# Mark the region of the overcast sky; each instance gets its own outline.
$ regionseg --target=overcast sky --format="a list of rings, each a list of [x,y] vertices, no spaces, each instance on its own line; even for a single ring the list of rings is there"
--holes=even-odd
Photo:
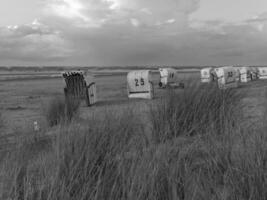
[[[0,65],[72,65],[101,66],[118,65],[122,66],[133,65],[233,65],[238,64],[261,65],[267,64],[267,0],[262,0],[9,0],[0,2]]]

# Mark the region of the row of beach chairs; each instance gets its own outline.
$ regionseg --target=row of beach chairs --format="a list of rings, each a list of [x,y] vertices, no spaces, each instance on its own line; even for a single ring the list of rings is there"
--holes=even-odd
[[[82,100],[85,100],[87,106],[91,106],[97,102],[96,85],[94,81],[92,76],[88,75],[85,71],[71,71],[62,73],[62,77],[64,78],[65,84],[64,93],[66,99],[74,98]],[[133,98],[154,99],[154,88],[152,78],[152,71],[148,70],[138,70],[136,71],[132,71],[128,73],[127,78],[127,89],[129,98]],[[176,70],[169,68],[160,68],[159,70],[160,76],[159,87],[162,88],[172,87],[177,88],[184,88],[184,84],[180,82]]]
[[[262,68],[248,67],[242,67],[224,66],[226,67],[212,68],[205,68],[200,71],[201,83],[207,83],[216,82],[220,89],[234,88],[238,86],[240,82],[247,82],[252,81],[258,79],[267,79],[267,68],[261,67]],[[91,106],[97,102],[96,84],[92,76],[83,71],[73,71],[62,73],[65,83],[64,93],[66,99],[72,98],[76,98],[81,100],[85,100],[87,106]],[[132,71],[127,74],[127,89],[129,98],[133,98],[154,99],[154,88],[152,76],[152,71],[148,70],[139,70],[135,71]],[[180,82],[177,71],[171,68],[159,68],[160,77],[159,84],[158,84],[160,88],[184,88],[184,83]]]
[[[244,66],[240,67],[228,66],[223,66],[225,67],[215,68],[205,68],[201,70],[201,82],[204,83],[208,83],[215,82],[217,83],[219,88],[221,89],[234,88],[238,87],[239,83],[245,83],[259,79],[267,79],[267,67],[248,67]]]

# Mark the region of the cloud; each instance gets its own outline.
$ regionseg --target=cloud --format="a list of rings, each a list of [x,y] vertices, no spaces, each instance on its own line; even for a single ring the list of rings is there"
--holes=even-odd
[[[44,0],[45,7],[43,15],[32,23],[27,25],[12,25],[0,28],[0,59],[26,60],[37,63],[41,61],[45,62],[54,61],[61,64],[88,65],[188,65],[218,65],[258,63],[266,63],[267,45],[266,28],[267,14],[265,13],[240,22],[228,22],[221,20],[193,20],[189,17],[201,6],[198,0],[82,0]]]
[[[34,20],[33,23],[26,25],[18,25],[3,27],[0,28],[0,38],[1,36],[0,45],[0,59],[7,59],[36,61],[40,60],[42,61],[59,60],[67,56],[70,52],[69,47],[60,32],[54,30],[45,25],[40,23],[38,20]]]
[[[132,23],[132,19],[138,20],[142,24],[149,26],[155,25],[170,19],[174,19],[184,25],[189,15],[197,9],[199,5],[199,0],[145,0],[147,1],[139,0],[46,0],[47,4],[45,9],[47,15],[51,16],[51,15],[67,19],[72,22],[73,25],[80,27],[83,25],[85,27],[100,27],[106,24],[117,24]]]
[[[42,33],[41,44],[37,43],[37,39],[31,37],[27,40],[33,40],[29,44],[28,53],[35,46],[42,46],[43,52],[47,46],[47,52],[57,52],[52,55],[59,55],[56,58],[66,58],[65,62],[77,62],[92,65],[134,64],[149,63],[149,60],[153,58],[155,62],[160,61],[159,57],[168,57],[167,55],[160,56],[158,55],[173,51],[173,43],[181,43],[175,38],[171,38],[179,32],[184,32],[187,28],[188,15],[196,10],[198,6],[198,0],[155,0],[142,1],[140,0],[129,1],[113,0],[46,0],[46,4],[42,18],[42,30],[35,30]],[[39,59],[41,56],[30,53]],[[31,33],[33,24],[28,28]],[[20,38],[22,43],[27,39]],[[53,58],[51,54],[45,58]],[[58,49],[49,50],[54,46]],[[35,37],[40,37],[37,32]],[[56,42],[58,45],[52,45]],[[46,35],[42,34],[47,31]],[[30,55],[28,58],[34,57]],[[19,29],[22,29],[20,25]],[[70,49],[70,51],[65,50]]]
[[[192,29],[188,35],[191,39],[188,44],[188,48],[193,47],[197,53],[197,57],[195,58],[195,62],[212,64],[216,65],[220,64],[224,65],[245,64],[266,64],[267,60],[265,56],[263,55],[267,53],[267,39],[265,31],[265,28],[259,29],[257,23],[265,23],[262,17],[258,17],[256,21],[251,19],[246,20],[238,22],[227,22],[220,20],[198,21],[195,20],[190,22],[190,28]]]
[[[136,27],[138,27],[140,24],[140,22],[136,19],[135,18],[131,18],[130,20],[132,25]]]
[[[267,12],[263,13],[259,15],[254,16],[251,18],[247,20],[246,21],[247,24],[249,24],[257,29],[257,30],[263,32],[261,31],[266,31],[267,19]]]

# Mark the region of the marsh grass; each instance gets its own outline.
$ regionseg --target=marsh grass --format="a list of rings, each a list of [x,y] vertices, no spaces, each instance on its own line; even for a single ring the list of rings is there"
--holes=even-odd
[[[0,128],[1,130],[4,126],[4,121],[1,111],[0,113]],[[1,135],[1,134],[0,133],[0,135]]]
[[[61,97],[56,97],[52,99],[51,99],[44,109],[45,116],[48,123],[50,127],[55,126],[61,123],[69,123],[75,115],[77,115],[78,110],[80,105],[80,101],[78,99],[74,98],[69,98],[65,99]]]
[[[1,166],[1,171],[4,175],[6,190],[4,198],[21,199],[106,199],[128,199],[132,200],[141,199],[234,199],[260,199],[265,200],[267,196],[267,138],[263,126],[253,131],[239,127],[239,120],[243,120],[240,110],[240,95],[233,90],[217,92],[213,87],[200,88],[189,89],[177,94],[170,91],[167,98],[151,106],[149,114],[150,134],[146,132],[148,124],[144,122],[136,112],[136,107],[128,107],[119,111],[115,109],[110,108],[100,115],[93,115],[84,122],[78,123],[73,121],[58,128],[56,137],[45,141],[43,148],[38,144],[43,140],[39,138],[26,140],[20,145],[19,150],[12,153]]]
[[[185,89],[182,93],[176,93],[172,90],[168,91],[167,98],[162,98],[158,104],[151,106],[149,115],[152,123],[153,140],[156,142],[160,142],[180,136],[192,136],[198,134],[205,134],[210,131],[214,131],[214,134],[223,134],[234,129],[239,124],[238,120],[242,119],[242,108],[240,102],[242,95],[235,90],[218,90],[215,85],[191,85],[190,87]]]

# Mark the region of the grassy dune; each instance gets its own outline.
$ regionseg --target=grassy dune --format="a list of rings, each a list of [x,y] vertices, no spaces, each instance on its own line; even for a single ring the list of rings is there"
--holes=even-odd
[[[132,200],[143,199],[257,199],[267,200],[267,154],[266,115],[261,118],[262,125],[257,127],[243,126],[245,120],[243,116],[242,94],[236,90],[219,91],[213,86],[190,86],[182,92],[168,91],[166,96],[156,101],[146,103],[146,109],[140,108],[137,104],[119,108],[110,106],[103,113],[95,112],[86,119],[80,119],[78,114],[73,114],[71,118],[66,118],[65,106],[58,102],[51,103],[53,108],[49,112],[55,118],[69,120],[59,120],[51,124],[56,126],[38,134],[28,131],[18,142],[17,148],[7,154],[0,166],[0,175],[3,182],[0,192],[2,199],[60,199],[64,200],[73,199],[128,199]],[[61,111],[55,116],[56,108]]]

